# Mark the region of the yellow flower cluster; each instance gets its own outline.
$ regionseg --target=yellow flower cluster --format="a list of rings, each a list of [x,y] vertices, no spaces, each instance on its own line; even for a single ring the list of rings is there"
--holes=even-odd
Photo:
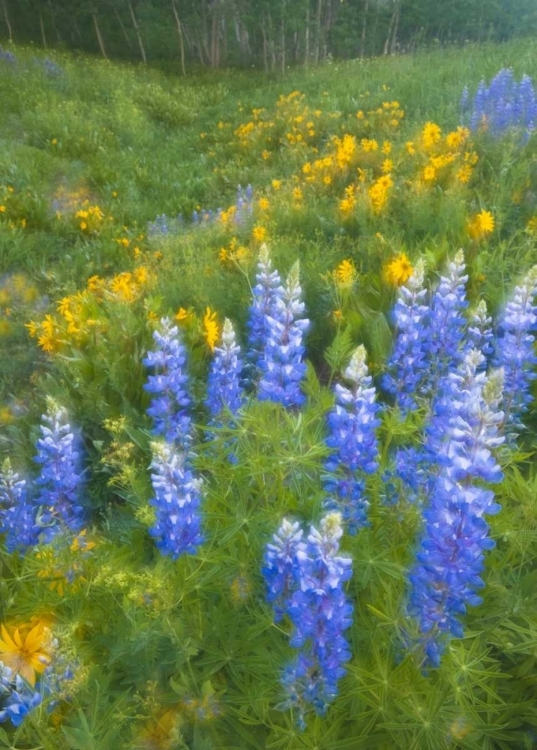
[[[494,215],[489,211],[483,210],[470,218],[467,224],[467,233],[470,238],[476,241],[480,241],[493,232],[495,225]]]
[[[390,175],[384,175],[377,179],[368,189],[368,195],[373,212],[377,214],[381,213],[386,206],[390,192],[394,184],[393,180]]]
[[[417,157],[416,167],[417,171],[417,188],[441,184],[445,187],[453,183],[467,184],[472,176],[473,168],[479,159],[476,153],[468,149],[470,133],[467,128],[460,126],[455,130],[443,137],[440,127],[434,123],[428,121],[425,125],[417,142],[417,146],[412,142],[406,142],[406,150],[409,155]]]
[[[146,267],[140,265],[132,272],[120,273],[108,280],[93,275],[88,281],[86,289],[61,299],[58,303],[56,316],[48,314],[39,323],[32,321],[26,324],[30,336],[37,339],[38,344],[45,352],[52,353],[60,351],[62,347],[70,344],[83,345],[94,336],[94,332],[107,330],[107,316],[101,305],[104,300],[123,303],[132,303],[140,297],[152,280],[152,275]]]
[[[219,259],[222,264],[229,267],[236,267],[236,264],[240,264],[251,258],[250,250],[244,245],[240,244],[239,243],[236,237],[232,237],[227,247],[221,247],[218,254]]]
[[[96,205],[89,205],[85,202],[85,207],[76,212],[75,217],[79,223],[79,227],[83,232],[92,233],[98,232],[105,218],[104,214],[100,207]]]
[[[376,132],[397,129],[401,121],[405,114],[398,101],[386,102],[380,106],[365,112],[361,109],[356,113],[356,117],[361,125],[372,128]]]

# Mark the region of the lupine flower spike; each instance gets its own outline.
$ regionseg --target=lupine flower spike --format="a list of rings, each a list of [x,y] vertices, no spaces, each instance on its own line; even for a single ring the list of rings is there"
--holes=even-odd
[[[396,334],[394,349],[388,363],[388,372],[383,379],[383,387],[396,398],[398,406],[403,410],[414,409],[417,405],[415,397],[425,376],[427,365],[427,343],[424,333],[429,323],[429,307],[424,302],[428,292],[423,288],[424,278],[424,265],[421,258],[416,264],[412,275],[406,284],[400,287],[397,301],[394,310],[394,319]]]
[[[512,298],[508,303],[499,321],[495,360],[496,365],[503,368],[505,375],[504,396],[502,406],[504,412],[505,428],[511,427],[516,432],[523,426],[519,418],[526,411],[531,400],[530,387],[537,374],[534,369],[537,363],[534,346],[537,327],[537,264],[527,274],[520,285],[516,287]]]
[[[57,534],[63,531],[79,532],[83,525],[84,512],[81,504],[82,474],[80,468],[80,455],[77,449],[75,436],[70,427],[65,410],[58,406],[52,399],[48,399],[48,407],[41,426],[41,438],[37,440],[37,454],[33,460],[41,466],[40,475],[35,482],[39,489],[35,502],[39,507],[37,514],[37,525],[43,529],[43,539],[48,542]]]
[[[182,554],[195,554],[199,545],[203,542],[200,513],[201,489],[201,480],[194,477],[187,460],[187,454],[164,442],[154,442],[151,447],[153,456],[151,480],[155,496],[149,502],[156,510],[156,522],[149,532],[156,540],[156,544],[161,553],[175,560]]]
[[[480,575],[484,566],[484,551],[496,545],[488,536],[490,529],[483,516],[497,513],[501,508],[494,500],[494,493],[481,484],[501,482],[502,473],[491,451],[504,441],[498,434],[498,428],[504,417],[499,409],[503,378],[502,370],[495,371],[488,379],[481,369],[483,356],[473,349],[466,357],[461,369],[451,374],[452,392],[459,394],[459,400],[453,403],[451,414],[446,415],[445,439],[439,447],[439,471],[432,489],[430,506],[424,513],[425,527],[415,566],[409,577],[411,583],[410,612],[417,617],[427,660],[431,665],[438,666],[448,637],[463,637],[463,627],[460,619],[468,606],[478,606],[482,600],[475,592],[485,585]]]
[[[284,291],[278,271],[272,269],[272,264],[267,244],[262,244],[259,254],[258,271],[256,277],[257,283],[253,290],[253,300],[249,311],[248,330],[248,347],[246,371],[246,380],[252,384],[257,383],[261,375],[260,363],[264,358],[264,351],[268,335],[268,319],[276,314],[276,300],[283,297]]]
[[[0,472],[0,531],[6,535],[6,547],[9,552],[19,549],[23,551],[37,543],[36,509],[31,503],[28,498],[26,482],[12,471],[10,460],[6,458],[2,465]]]
[[[302,292],[299,279],[299,265],[298,260],[290,270],[284,295],[276,297],[273,314],[267,317],[267,336],[264,351],[264,359],[259,363],[263,374],[259,383],[259,399],[278,402],[289,408],[301,405],[305,400],[300,384],[306,373],[306,366],[303,360],[304,351],[303,337],[310,324],[308,319],[301,318],[305,309],[304,303],[300,300]]]
[[[362,527],[367,525],[367,508],[369,504],[365,496],[365,488],[364,475],[374,473],[377,468],[378,445],[375,431],[380,423],[376,417],[379,407],[375,401],[375,390],[366,363],[366,349],[359,345],[343,375],[353,385],[349,388],[339,384],[335,385],[336,406],[328,415],[328,424],[331,432],[325,443],[332,449],[332,453],[325,463],[325,468],[333,475],[324,477],[324,489],[330,495],[325,502],[325,509],[340,511],[344,522],[348,524],[349,533],[354,534]]]
[[[170,444],[176,443],[180,448],[187,449],[191,442],[191,421],[188,410],[191,402],[187,389],[188,376],[185,370],[186,362],[186,350],[180,339],[178,328],[171,325],[170,319],[164,318],[160,321],[161,330],[154,332],[153,337],[157,346],[155,350],[148,353],[143,362],[146,367],[153,368],[154,374],[149,376],[144,388],[148,392],[155,394],[147,411],[148,415],[152,417],[154,422],[153,434],[162,436]]]
[[[205,403],[211,416],[211,424],[216,425],[221,423],[226,414],[235,414],[242,405],[244,398],[240,383],[240,376],[242,368],[242,361],[240,357],[240,348],[237,344],[234,330],[230,321],[226,318],[224,323],[220,348],[216,347],[208,378],[208,389]]]

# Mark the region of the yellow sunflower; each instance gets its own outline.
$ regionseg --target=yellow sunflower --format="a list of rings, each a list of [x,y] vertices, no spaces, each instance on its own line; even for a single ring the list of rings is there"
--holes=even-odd
[[[406,282],[409,279],[413,272],[413,268],[409,260],[405,254],[401,253],[384,266],[384,276],[386,281],[393,286],[400,286]]]

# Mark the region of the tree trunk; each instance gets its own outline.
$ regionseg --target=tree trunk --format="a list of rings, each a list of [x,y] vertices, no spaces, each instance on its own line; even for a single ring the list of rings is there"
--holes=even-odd
[[[103,40],[98,22],[97,17],[95,13],[92,14],[93,18],[94,26],[99,45],[101,53],[106,60],[107,56],[104,44],[104,40]]]
[[[8,32],[9,42],[13,42],[13,37],[12,28],[9,17],[8,12],[6,0],[2,0],[2,4],[4,17]]]
[[[284,76],[285,73],[286,51],[285,28],[285,13],[284,15],[285,0],[283,3],[281,25],[280,33],[281,55],[281,71]]]
[[[131,1],[129,0],[129,8],[131,17],[136,33],[142,58],[144,64],[147,64],[146,54],[138,23],[135,15],[133,6]]]
[[[308,0],[308,4],[306,17],[305,40],[305,44],[304,63],[305,67],[309,67],[310,43],[310,11],[309,0]]]
[[[49,49],[48,48],[45,31],[43,16],[41,12],[41,10],[39,13],[39,17],[40,27],[43,45],[45,49]]]
[[[321,27],[322,5],[322,0],[317,0],[316,26],[316,37],[315,41],[314,62],[318,64],[320,56],[321,34]]]
[[[49,0],[48,3],[50,14],[52,24],[56,37],[57,43],[61,44],[62,40],[57,27],[55,19],[55,15],[51,0]],[[77,28],[76,20],[76,16],[73,15],[74,22],[75,24],[75,28]]]
[[[123,23],[120,15],[117,9],[115,9],[115,14],[117,19],[124,38],[130,50],[131,49],[132,51],[132,43],[128,35],[125,27]]]
[[[367,30],[367,26],[369,7],[369,0],[365,0],[364,9],[364,14],[362,26],[361,42],[360,55],[360,59],[364,60],[365,52],[366,34]]]
[[[390,54],[394,55],[396,50],[397,38],[400,16],[400,11],[401,5],[400,0],[396,0],[396,7],[394,13],[396,14],[395,19],[390,47]]]
[[[263,17],[261,24],[261,30],[263,41],[263,60],[264,70],[267,74],[269,69],[268,66],[268,47],[266,34],[265,27],[265,18]]]
[[[176,23],[176,26],[179,40],[180,50],[181,68],[183,76],[186,76],[185,62],[184,40],[182,27],[176,7],[175,0],[172,0],[172,9]]]
[[[385,57],[388,53],[390,44],[392,36],[392,30],[394,25],[396,14],[396,6],[391,16],[386,40],[384,45],[383,54]]]

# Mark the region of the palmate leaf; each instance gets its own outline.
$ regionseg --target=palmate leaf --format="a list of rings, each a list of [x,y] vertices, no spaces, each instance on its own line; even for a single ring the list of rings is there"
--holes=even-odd
[[[331,370],[332,375],[343,368],[350,356],[355,346],[353,339],[351,328],[347,327],[342,331],[338,332],[331,345],[325,351],[324,357]]]

